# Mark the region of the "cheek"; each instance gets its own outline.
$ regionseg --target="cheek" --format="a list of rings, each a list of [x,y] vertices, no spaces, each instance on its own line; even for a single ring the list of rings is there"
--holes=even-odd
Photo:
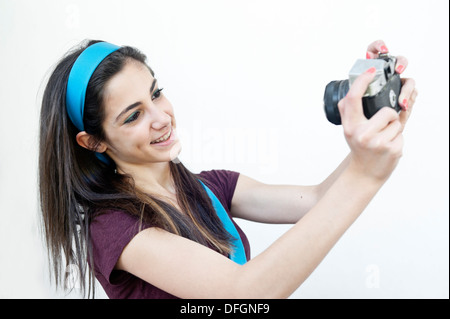
[[[166,102],[163,109],[165,113],[169,115],[170,116],[172,120],[172,124],[175,128],[176,124],[175,116],[174,111],[174,110],[170,102],[166,99],[165,102]]]
[[[126,148],[133,148],[149,144],[149,138],[150,140],[148,124],[144,123],[139,123],[139,125],[137,125],[129,132],[122,134],[121,139],[121,144]]]
[[[109,141],[110,148],[116,152],[120,153],[127,152],[131,152],[137,148],[139,148],[143,145],[147,146],[149,139],[148,134],[144,134],[147,130],[141,128],[135,127],[135,129],[128,131],[123,131],[115,133],[110,136]]]

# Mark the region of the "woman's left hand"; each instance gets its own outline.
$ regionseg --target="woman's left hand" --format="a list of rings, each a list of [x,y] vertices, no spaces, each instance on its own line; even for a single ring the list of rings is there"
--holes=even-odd
[[[402,108],[403,112],[400,113],[400,121],[404,129],[404,127],[411,113],[412,108],[415,103],[418,93],[417,89],[415,87],[415,81],[410,78],[402,78],[402,88],[399,97],[399,104]],[[386,45],[381,39],[370,44],[367,49],[366,58],[371,59],[378,58],[380,53],[386,54],[390,52],[389,51]],[[396,56],[396,60],[397,58],[395,69],[396,73],[401,74],[404,72],[408,64],[407,58],[403,56]]]

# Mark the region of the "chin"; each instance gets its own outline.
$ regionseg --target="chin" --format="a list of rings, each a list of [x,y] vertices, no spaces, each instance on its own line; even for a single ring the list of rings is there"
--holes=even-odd
[[[181,152],[182,148],[180,141],[177,141],[173,146],[170,151],[169,156],[169,161],[172,161],[176,163],[179,163],[178,157]]]

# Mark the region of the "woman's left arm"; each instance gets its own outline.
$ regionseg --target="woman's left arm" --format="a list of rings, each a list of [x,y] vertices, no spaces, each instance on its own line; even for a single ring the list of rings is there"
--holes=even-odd
[[[248,220],[265,223],[278,223],[291,224],[295,223],[303,217],[317,202],[340,175],[348,165],[350,156],[347,156],[344,160],[332,174],[320,184],[308,186],[284,185],[273,185],[262,183],[244,175],[239,176],[234,195],[232,201],[231,212],[234,217],[242,218]]]
[[[231,213],[235,217],[266,223],[295,223],[303,217],[323,196],[345,169],[348,165],[351,159],[351,152],[335,170],[331,175],[318,185],[310,186],[269,185],[257,181],[240,174],[232,201]],[[417,96],[417,91],[414,80],[410,79],[402,79],[402,89],[399,98],[399,103],[402,108],[402,112],[400,112],[400,121],[404,126],[409,116],[413,105]],[[370,44],[367,49],[366,59],[372,59],[378,57],[379,53],[388,53],[388,49],[381,39]],[[408,60],[402,56],[397,56],[396,72],[400,74],[404,72],[408,64]]]

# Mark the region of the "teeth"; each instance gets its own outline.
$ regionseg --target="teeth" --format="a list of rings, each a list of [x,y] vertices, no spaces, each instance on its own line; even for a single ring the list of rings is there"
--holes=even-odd
[[[158,143],[165,141],[170,137],[171,133],[171,132],[170,130],[167,134],[156,140],[152,142],[151,143],[151,144]]]

